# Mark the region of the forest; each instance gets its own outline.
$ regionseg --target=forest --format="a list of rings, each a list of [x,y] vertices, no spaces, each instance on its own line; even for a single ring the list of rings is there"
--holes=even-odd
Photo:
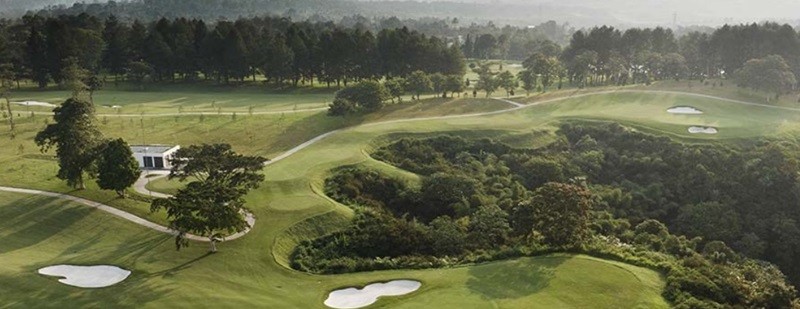
[[[0,63],[10,67],[16,79],[31,79],[43,87],[51,83],[61,84],[64,80],[64,71],[73,63],[95,75],[105,74],[110,76],[126,78],[133,83],[209,79],[224,83],[264,75],[269,82],[294,85],[312,84],[316,81],[346,85],[349,81],[406,75],[420,69],[428,73],[463,74],[465,66],[463,56],[458,48],[449,47],[445,41],[403,28],[383,30],[375,34],[357,29],[342,28],[330,23],[300,23],[278,18],[253,18],[207,25],[203,20],[163,19],[147,24],[136,21],[130,24],[122,22],[113,17],[103,20],[84,14],[76,16],[44,17],[36,15],[0,27]]]
[[[42,15],[28,15],[21,19],[0,21],[0,67],[16,81],[30,79],[44,87],[52,83],[63,85],[65,72],[73,64],[93,74],[143,85],[149,82],[210,80],[225,84],[263,77],[271,83],[283,86],[312,85],[316,82],[340,86],[352,81],[389,79],[408,76],[415,71],[448,76],[465,74],[465,58],[478,60],[509,59],[521,60],[525,70],[516,76],[509,73],[489,70],[483,65],[470,67],[480,75],[476,89],[490,93],[500,88],[512,90],[521,82],[525,91],[545,91],[556,83],[560,89],[565,81],[576,87],[637,84],[669,79],[688,79],[704,81],[709,78],[730,79],[739,86],[768,91],[778,96],[795,88],[800,68],[800,36],[791,26],[772,23],[736,25],[727,25],[710,32],[694,31],[678,36],[669,28],[621,29],[605,26],[575,31],[565,46],[548,37],[565,37],[570,30],[552,21],[533,28],[498,27],[491,25],[462,27],[452,24],[439,24],[439,29],[457,29],[452,32],[431,30],[442,35],[431,35],[404,26],[404,20],[388,18],[378,27],[365,27],[357,18],[347,23],[296,21],[280,17],[258,17],[216,22],[185,18],[161,19],[150,22],[121,20],[113,16],[102,18],[87,14],[74,16],[47,17]]]
[[[615,124],[566,123],[557,131],[557,141],[538,149],[517,148],[489,139],[467,139],[448,135],[428,138],[404,138],[377,149],[371,156],[422,176],[421,183],[416,184],[359,167],[346,167],[335,170],[326,182],[326,194],[356,210],[357,216],[349,229],[301,244],[294,254],[293,267],[311,272],[334,273],[380,269],[441,267],[557,251],[584,252],[656,267],[667,271],[667,297],[679,307],[706,308],[744,304],[756,307],[786,307],[794,299],[794,288],[784,280],[781,270],[795,283],[800,277],[795,258],[800,247],[799,215],[792,208],[798,201],[798,162],[793,154],[799,149],[797,144],[764,140],[735,148],[716,144],[687,145]],[[751,282],[770,282],[767,295],[749,295],[743,292]],[[752,259],[775,262],[779,269]]]

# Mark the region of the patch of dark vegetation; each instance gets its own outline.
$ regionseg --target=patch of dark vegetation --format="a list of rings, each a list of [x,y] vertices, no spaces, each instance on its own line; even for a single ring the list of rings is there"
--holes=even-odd
[[[293,268],[316,273],[337,273],[386,269],[443,267],[556,252],[585,253],[660,270],[667,275],[666,298],[680,308],[714,308],[738,305],[777,308],[797,304],[796,291],[781,271],[797,276],[797,264],[790,262],[798,255],[797,212],[792,210],[798,202],[798,163],[792,154],[799,148],[794,144],[765,141],[735,148],[714,144],[684,145],[667,138],[640,133],[615,124],[578,124],[562,124],[556,141],[540,149],[520,149],[489,139],[467,139],[460,137],[405,138],[377,149],[372,156],[423,176],[419,188],[372,170],[349,167],[339,169],[326,181],[326,192],[333,198],[356,209],[357,216],[349,229],[301,243],[292,256]],[[776,266],[752,258],[771,260]]]

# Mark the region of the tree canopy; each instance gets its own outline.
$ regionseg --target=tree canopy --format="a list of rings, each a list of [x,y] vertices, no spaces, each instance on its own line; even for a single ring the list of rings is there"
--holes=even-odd
[[[225,233],[241,232],[250,227],[245,218],[246,212],[244,197],[250,190],[257,188],[265,177],[260,172],[266,159],[262,157],[241,155],[233,151],[229,144],[205,144],[188,146],[177,151],[170,162],[173,166],[169,177],[184,180],[191,178],[195,180],[190,182],[173,197],[156,199],[151,203],[151,211],[166,210],[171,229],[177,230],[176,245],[178,249],[189,245],[185,235],[189,233],[209,238],[212,253],[217,251],[216,242],[224,239]]]
[[[99,154],[97,158],[97,183],[100,188],[106,190],[113,190],[121,197],[125,197],[125,190],[134,184],[141,174],[138,163],[134,157],[130,147],[123,139],[114,139],[106,142],[100,145]]]
[[[102,135],[97,127],[94,113],[96,108],[90,103],[73,97],[54,109],[54,123],[48,125],[36,135],[35,141],[44,153],[51,148],[56,146],[56,155],[59,161],[58,178],[67,181],[68,185],[78,188],[85,188],[83,179],[84,173],[89,168],[96,157],[97,145],[101,142]]]

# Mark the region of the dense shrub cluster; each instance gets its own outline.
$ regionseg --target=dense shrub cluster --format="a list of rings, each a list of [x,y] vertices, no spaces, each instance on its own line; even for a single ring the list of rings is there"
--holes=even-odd
[[[796,256],[791,232],[798,212],[790,212],[797,199],[797,165],[791,154],[795,145],[765,142],[734,149],[717,145],[683,145],[666,138],[655,137],[616,125],[564,125],[560,128],[558,141],[539,149],[517,149],[488,139],[476,140],[445,136],[423,139],[403,139],[376,150],[375,157],[423,176],[420,184],[412,184],[369,170],[349,167],[338,170],[325,182],[328,195],[356,209],[358,215],[349,229],[300,244],[293,256],[293,267],[310,272],[331,273],[398,268],[420,268],[439,267],[560,251],[580,252],[658,269],[667,275],[666,297],[680,308],[718,308],[736,305],[771,308],[790,307],[795,298],[795,290],[777,267],[745,256],[769,259],[790,273],[796,266],[784,258]]]

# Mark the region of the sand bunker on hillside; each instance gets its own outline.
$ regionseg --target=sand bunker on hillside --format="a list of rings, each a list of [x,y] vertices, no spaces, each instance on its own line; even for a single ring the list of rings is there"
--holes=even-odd
[[[12,102],[12,104],[27,106],[35,106],[52,107],[56,107],[56,105],[51,103],[35,101],[25,101],[21,102]]]
[[[700,110],[693,107],[683,106],[676,106],[678,107],[673,107],[667,110],[669,113],[674,114],[681,114],[696,115],[703,114],[703,111]]]
[[[711,127],[707,127],[693,126],[688,129],[689,133],[696,134],[716,134],[718,133],[718,129]]]
[[[362,308],[375,303],[379,297],[392,296],[398,296],[408,294],[417,290],[421,287],[421,282],[410,280],[395,280],[385,283],[375,283],[367,285],[363,289],[351,288],[340,289],[331,292],[324,303],[328,307],[340,309]]]
[[[46,267],[38,270],[39,274],[48,276],[61,277],[58,281],[64,284],[84,288],[100,288],[110,286],[118,283],[126,279],[132,272],[115,266],[102,265],[92,266],[56,265],[54,266]]]

